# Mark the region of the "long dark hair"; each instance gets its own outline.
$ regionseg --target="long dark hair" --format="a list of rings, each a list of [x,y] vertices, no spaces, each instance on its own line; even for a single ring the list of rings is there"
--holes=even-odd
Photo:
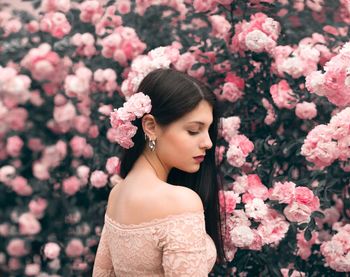
[[[205,85],[196,79],[181,72],[171,69],[156,69],[148,74],[142,81],[138,88],[138,92],[142,92],[151,98],[152,108],[150,113],[154,116],[157,123],[161,126],[165,126],[177,120],[192,110],[203,100],[207,101],[213,108],[213,122],[209,128],[209,133],[213,146],[207,152],[204,160],[201,164],[200,169],[194,173],[188,173],[173,167],[168,176],[167,183],[174,184],[185,186],[192,189],[200,196],[205,210],[206,230],[215,243],[217,249],[219,262],[225,262],[225,257],[223,243],[222,226],[221,222],[226,222],[221,217],[220,211],[218,191],[222,188],[222,177],[217,170],[215,162],[215,152],[217,137],[218,122],[219,116],[216,98],[213,92]],[[145,144],[144,134],[141,123],[141,119],[137,119],[132,123],[138,127],[137,132],[133,138],[134,144],[132,148],[124,150],[121,160],[120,175],[124,179],[136,161],[143,151]]]

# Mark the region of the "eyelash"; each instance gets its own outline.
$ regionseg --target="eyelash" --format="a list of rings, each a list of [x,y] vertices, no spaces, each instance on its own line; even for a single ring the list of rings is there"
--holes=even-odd
[[[188,131],[189,134],[193,136],[199,133],[200,132],[196,132]]]

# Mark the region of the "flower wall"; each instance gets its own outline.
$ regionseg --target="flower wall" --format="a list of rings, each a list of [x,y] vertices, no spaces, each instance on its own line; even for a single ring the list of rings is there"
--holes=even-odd
[[[125,134],[115,133],[108,116],[134,93],[143,77],[153,69],[171,67],[200,79],[212,88],[220,103],[221,115],[216,161],[224,177],[224,190],[220,191],[221,212],[226,215],[227,221],[223,223],[227,264],[214,266],[211,276],[316,276],[320,274],[331,276],[350,271],[350,39],[348,27],[350,23],[350,2],[346,0],[329,1],[325,0],[220,0],[134,1],[124,0],[110,1],[36,0],[31,3],[39,12],[39,18],[22,11],[0,13],[0,276],[90,276],[98,243],[109,190],[119,182],[119,158],[122,150],[115,142]]]

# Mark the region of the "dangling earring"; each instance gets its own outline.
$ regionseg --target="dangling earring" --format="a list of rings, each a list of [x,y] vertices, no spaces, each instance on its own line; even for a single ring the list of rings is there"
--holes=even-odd
[[[146,142],[148,138],[149,140],[148,143],[148,145],[151,150],[151,151],[155,151],[156,143],[156,141],[151,139],[149,139],[145,133],[145,138]]]
[[[153,151],[154,151],[156,146],[156,142],[157,141],[153,140],[150,139],[148,143],[148,145],[152,152]]]

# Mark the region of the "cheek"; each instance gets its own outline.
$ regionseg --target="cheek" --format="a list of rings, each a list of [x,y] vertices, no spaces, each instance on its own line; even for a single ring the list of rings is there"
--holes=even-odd
[[[170,159],[174,158],[175,156],[178,160],[178,157],[185,157],[182,155],[190,154],[189,150],[194,148],[193,147],[193,139],[192,139],[184,132],[179,131],[177,132],[168,133],[166,137],[164,137],[164,143],[162,146],[164,152],[169,154],[170,156],[165,158]]]

